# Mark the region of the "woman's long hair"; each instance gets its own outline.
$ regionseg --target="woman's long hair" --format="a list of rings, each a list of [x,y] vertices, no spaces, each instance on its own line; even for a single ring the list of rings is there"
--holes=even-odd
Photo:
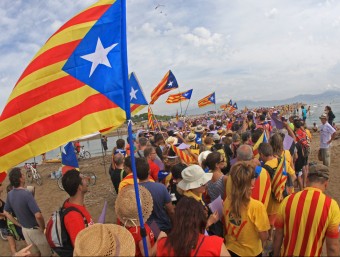
[[[199,234],[204,232],[206,224],[206,217],[203,205],[199,202],[192,198],[183,196],[180,200],[176,207],[174,220],[173,227],[166,240],[165,247],[168,249],[169,255],[172,248],[175,256],[190,256],[190,252],[197,247]]]
[[[235,220],[241,220],[241,209],[246,208],[250,200],[251,190],[251,181],[254,177],[255,172],[254,171],[254,166],[250,162],[242,161],[243,162],[238,162],[231,167],[230,175],[232,182],[231,205],[230,212]]]
[[[284,149],[283,144],[283,140],[282,136],[278,133],[274,133],[270,138],[269,142],[273,149],[273,154],[277,156],[281,156]]]

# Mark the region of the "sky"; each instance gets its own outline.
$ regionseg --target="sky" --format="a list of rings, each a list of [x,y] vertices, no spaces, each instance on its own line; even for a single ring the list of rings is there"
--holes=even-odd
[[[127,0],[127,33],[129,72],[135,72],[140,82],[147,99],[150,100],[151,92],[170,68],[177,79],[180,91],[194,89],[188,110],[197,108],[198,100],[215,91],[217,102],[221,104],[232,100],[257,100],[284,99],[300,94],[316,94],[331,89],[340,89],[340,0],[269,0],[263,1],[239,0]],[[52,34],[64,23],[76,14],[96,1],[89,0],[0,0],[0,111],[1,113],[16,82],[35,54]],[[165,103],[168,93],[159,98],[153,107],[155,114],[166,114],[180,109],[178,104],[169,105]],[[184,110],[187,103],[182,103]],[[179,93],[175,90],[170,93]]]

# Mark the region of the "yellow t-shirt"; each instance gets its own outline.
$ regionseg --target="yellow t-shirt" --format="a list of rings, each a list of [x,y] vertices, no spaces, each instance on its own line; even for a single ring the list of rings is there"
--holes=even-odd
[[[191,142],[188,142],[188,143],[190,146],[190,151],[194,154],[199,155],[199,148],[198,143],[197,145],[195,141]]]
[[[241,211],[241,221],[235,221],[230,213],[230,207],[231,201],[227,197],[224,203],[224,210],[223,210],[225,222],[225,240],[227,249],[230,250],[240,256],[256,256],[260,254],[263,249],[261,240],[258,233],[261,232],[267,231],[271,228],[269,222],[265,207],[261,202],[251,198],[247,208]]]

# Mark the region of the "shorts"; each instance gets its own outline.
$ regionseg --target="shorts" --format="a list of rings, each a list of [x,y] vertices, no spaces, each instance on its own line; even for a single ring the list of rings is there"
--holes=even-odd
[[[6,236],[15,237],[13,238],[17,241],[24,240],[24,238],[21,227],[19,227],[15,225],[9,225],[9,227],[5,228],[1,228],[1,230],[4,236]]]
[[[302,170],[301,170],[297,172],[295,172],[295,173],[297,177],[301,177],[303,173],[302,174]]]

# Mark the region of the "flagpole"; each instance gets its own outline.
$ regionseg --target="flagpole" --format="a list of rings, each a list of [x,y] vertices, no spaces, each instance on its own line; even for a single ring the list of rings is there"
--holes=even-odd
[[[184,114],[185,117],[186,115],[186,114],[188,107],[190,103],[191,98],[190,98],[186,107]]]
[[[161,135],[162,135],[164,141],[166,141],[166,140],[161,130],[161,128],[157,119],[153,112],[152,107],[151,109],[151,105],[149,105],[151,113],[151,114],[154,118],[155,119]]]
[[[183,118],[182,108],[181,99],[181,95],[180,98],[180,102],[179,100],[181,111],[181,115]],[[178,87],[179,94],[180,93],[181,93],[179,89]]]
[[[128,130],[130,150],[131,166],[133,174],[134,187],[138,212],[140,223],[140,233],[142,237],[143,245],[145,256],[149,256],[147,244],[146,237],[147,236],[143,218],[141,205],[139,192],[138,185],[136,168],[134,152],[134,147],[132,133],[132,125],[130,105],[130,95],[131,87],[128,80],[128,70],[127,47],[126,24],[126,0],[121,0],[122,17],[121,18],[122,25],[121,42],[122,71],[123,82],[125,101],[125,107],[126,117],[128,125]]]

